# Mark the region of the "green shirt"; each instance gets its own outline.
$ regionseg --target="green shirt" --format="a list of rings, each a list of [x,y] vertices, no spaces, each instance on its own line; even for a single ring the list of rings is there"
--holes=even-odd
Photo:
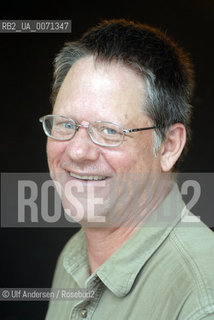
[[[50,301],[49,308],[45,320],[62,320],[79,319],[108,320],[183,320],[214,319],[214,236],[212,231],[200,221],[193,223],[182,223],[181,214],[184,204],[176,185],[158,208],[132,236],[102,265],[92,274],[89,273],[89,265],[84,234],[82,229],[75,234],[67,244],[59,257],[53,283],[53,288],[85,288],[98,290],[95,299],[69,300]]]

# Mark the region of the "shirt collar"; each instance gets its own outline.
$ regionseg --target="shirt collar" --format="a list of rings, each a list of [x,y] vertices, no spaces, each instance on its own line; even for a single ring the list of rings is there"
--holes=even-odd
[[[180,221],[182,212],[185,206],[176,183],[172,189],[163,201],[158,207],[145,221],[140,228],[102,265],[90,276],[89,271],[89,267],[85,239],[83,230],[81,229],[72,242],[70,248],[68,246],[64,256],[64,266],[67,272],[70,273],[82,288],[89,282],[89,278],[93,279],[98,276],[103,283],[118,297],[122,297],[129,293],[139,272],[154,253],[161,245],[175,226]]]

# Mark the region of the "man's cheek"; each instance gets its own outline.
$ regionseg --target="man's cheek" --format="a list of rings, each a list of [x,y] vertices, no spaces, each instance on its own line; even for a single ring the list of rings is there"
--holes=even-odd
[[[46,152],[47,150],[47,156],[49,161],[53,161],[60,157],[62,155],[65,148],[63,142],[51,140],[49,139],[47,143]]]
[[[50,148],[48,149],[47,150],[47,158],[48,166],[50,171],[54,171],[55,166],[56,168],[57,163],[57,159],[59,158],[57,153],[53,152]]]
[[[49,157],[57,152],[57,149],[58,151],[60,146],[58,146],[58,149],[55,141],[50,139],[51,138],[48,138],[47,143],[46,150]]]

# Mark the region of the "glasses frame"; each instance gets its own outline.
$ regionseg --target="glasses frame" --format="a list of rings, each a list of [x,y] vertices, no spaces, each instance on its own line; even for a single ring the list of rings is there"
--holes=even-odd
[[[159,127],[157,126],[153,126],[141,128],[128,129],[124,129],[120,124],[114,122],[104,121],[94,121],[87,124],[89,125],[82,125],[77,123],[72,119],[71,118],[59,115],[46,115],[41,117],[40,116],[39,121],[42,123],[43,129],[46,135],[51,138],[58,141],[68,141],[72,139],[75,135],[79,128],[87,128],[88,134],[90,138],[95,144],[106,147],[119,147],[124,141],[124,140],[126,133],[131,133],[148,130],[155,129]],[[91,134],[89,129],[90,127],[90,125],[92,125],[95,123],[102,123],[102,122],[115,125],[121,128],[123,135],[122,139],[120,143],[116,145],[109,145],[96,142]],[[45,124],[45,119],[48,117],[54,118],[57,117],[61,117],[72,122],[75,126],[75,131],[72,137],[64,139],[56,138],[52,136],[47,132]]]

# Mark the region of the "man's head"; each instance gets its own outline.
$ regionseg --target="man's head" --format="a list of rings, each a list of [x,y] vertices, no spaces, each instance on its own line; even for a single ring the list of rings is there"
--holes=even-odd
[[[69,70],[76,61],[83,57],[92,55],[96,61],[102,61],[108,63],[115,61],[119,62],[125,65],[141,76],[146,85],[146,96],[142,102],[141,108],[149,117],[152,121],[154,125],[159,127],[155,131],[155,143],[154,150],[157,151],[163,141],[170,126],[175,123],[180,123],[184,124],[187,135],[187,139],[185,149],[190,139],[191,132],[190,127],[191,106],[190,102],[194,86],[192,65],[188,56],[185,52],[163,33],[158,29],[153,28],[149,26],[120,19],[116,20],[104,21],[84,34],[80,40],[75,42],[68,42],[58,55],[55,60],[54,82],[51,97],[52,106],[55,103],[56,97],[64,79]]]
[[[76,193],[68,197],[62,195],[63,207],[71,210],[75,199],[81,200],[82,208],[86,208],[87,214],[92,214],[88,204],[93,198],[94,187],[98,190],[96,195],[101,202],[96,207],[97,215],[105,215],[109,212],[123,215],[125,211],[135,213],[143,212],[145,208],[151,208],[156,200],[154,194],[158,195],[157,187],[160,192],[160,175],[164,172],[170,172],[181,154],[185,144],[190,112],[189,101],[192,89],[192,74],[189,61],[182,51],[178,48],[160,32],[147,26],[137,25],[122,20],[106,22],[86,33],[78,42],[68,43],[57,57],[55,65],[55,81],[53,86],[52,101],[54,105],[52,114],[73,119],[80,127],[72,139],[65,141],[56,140],[49,138],[47,145],[48,160],[50,170],[63,189],[76,187]],[[117,147],[108,147],[97,144],[90,138],[93,129],[87,125],[95,121],[104,121],[117,123],[124,129],[142,128],[155,126],[155,129],[130,133],[126,133],[123,143]],[[60,128],[69,133],[74,127],[69,119],[56,124],[56,131],[61,134]],[[110,129],[104,125],[102,132]]]

